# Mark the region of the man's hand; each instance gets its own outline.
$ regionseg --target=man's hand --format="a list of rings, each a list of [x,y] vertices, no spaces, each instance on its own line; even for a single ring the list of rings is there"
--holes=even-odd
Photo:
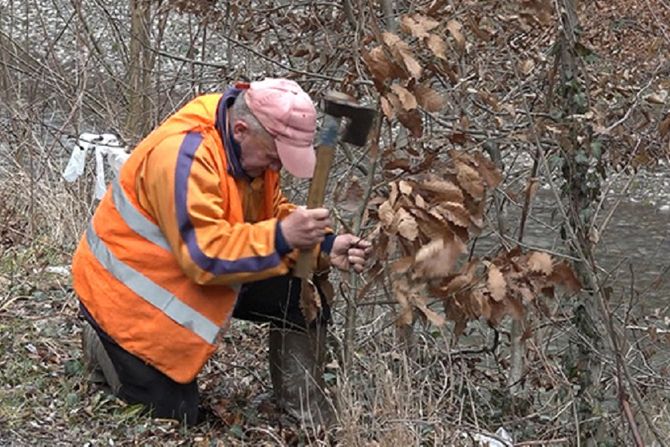
[[[291,248],[302,249],[310,249],[316,245],[320,244],[324,239],[326,228],[331,225],[331,221],[329,217],[329,210],[324,208],[307,209],[299,207],[294,210],[285,218],[280,223],[281,230],[284,238]]]
[[[331,264],[341,270],[346,271],[352,269],[359,273],[363,271],[368,257],[372,250],[371,243],[356,236],[351,234],[344,234],[336,237],[333,244],[330,254],[330,260]]]

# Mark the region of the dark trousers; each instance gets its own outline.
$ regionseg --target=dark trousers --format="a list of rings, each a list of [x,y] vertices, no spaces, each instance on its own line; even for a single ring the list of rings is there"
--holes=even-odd
[[[189,425],[195,425],[198,421],[199,394],[197,380],[184,384],[178,383],[137,357],[124,350],[108,336],[96,328],[103,346],[113,365],[121,385],[117,394],[121,399],[130,404],[144,404],[154,417],[180,420]],[[246,284],[242,288],[233,313],[234,318],[258,322],[269,322],[274,327],[281,328],[285,327],[304,331],[306,323],[299,305],[300,297],[300,280],[287,276],[282,276]],[[324,309],[318,320],[311,324],[325,324],[330,318],[330,310],[324,302]]]

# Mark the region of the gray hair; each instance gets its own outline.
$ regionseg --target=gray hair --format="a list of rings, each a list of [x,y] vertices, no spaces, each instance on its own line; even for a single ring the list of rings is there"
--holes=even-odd
[[[235,119],[242,119],[254,133],[263,134],[270,136],[266,129],[261,124],[249,108],[244,97],[245,93],[243,90],[237,97],[231,108],[233,121]]]

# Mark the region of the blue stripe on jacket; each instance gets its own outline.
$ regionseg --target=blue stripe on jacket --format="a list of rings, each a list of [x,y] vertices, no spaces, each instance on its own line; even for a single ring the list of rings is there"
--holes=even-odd
[[[188,192],[188,181],[195,154],[203,138],[201,134],[196,132],[190,132],[184,138],[179,150],[175,178],[175,195],[177,218],[181,238],[187,246],[190,255],[195,264],[202,269],[215,275],[263,271],[277,266],[280,262],[280,255],[275,251],[265,256],[254,256],[230,260],[210,257],[204,254],[197,243],[195,231],[188,212],[187,200]]]

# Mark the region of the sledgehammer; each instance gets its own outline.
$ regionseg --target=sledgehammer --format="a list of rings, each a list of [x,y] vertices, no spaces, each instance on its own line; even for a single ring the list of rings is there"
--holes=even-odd
[[[316,149],[316,163],[308,194],[307,209],[318,208],[323,206],[329,174],[333,160],[341,126],[345,125],[340,140],[357,146],[365,145],[376,113],[374,109],[368,108],[360,105],[349,95],[339,92],[332,91],[327,93],[324,99],[324,119],[320,135],[320,141]],[[303,279],[308,279],[316,263],[311,250],[305,250],[301,252],[293,271],[294,276]]]

